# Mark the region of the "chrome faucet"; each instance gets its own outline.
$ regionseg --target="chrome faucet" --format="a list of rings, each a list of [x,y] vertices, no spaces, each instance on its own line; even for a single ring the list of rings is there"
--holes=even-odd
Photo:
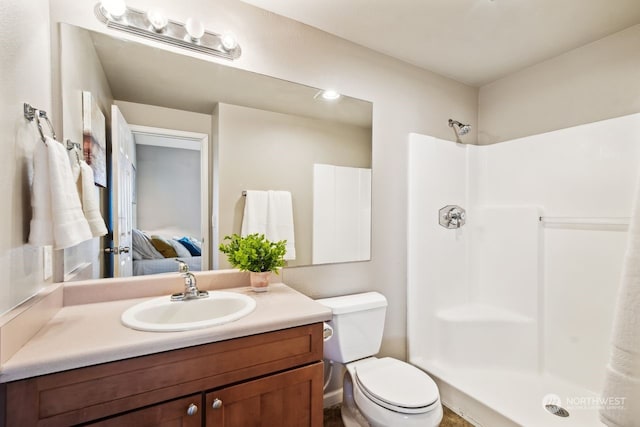
[[[185,288],[183,293],[176,293],[171,295],[171,301],[183,301],[193,299],[197,299],[206,298],[209,296],[207,291],[202,291],[198,290],[196,281],[196,277],[189,270],[189,266],[183,261],[179,259],[175,260],[179,263],[178,271],[183,275]]]

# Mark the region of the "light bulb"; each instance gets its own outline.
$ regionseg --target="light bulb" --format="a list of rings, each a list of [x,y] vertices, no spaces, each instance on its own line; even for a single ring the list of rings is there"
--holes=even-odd
[[[321,96],[323,99],[328,100],[336,100],[340,98],[341,94],[334,90],[330,89],[322,91]]]
[[[185,24],[185,28],[188,34],[193,41],[197,41],[204,35],[205,31],[204,27],[201,21],[195,18],[188,18]]]
[[[156,32],[160,32],[164,30],[168,24],[168,20],[166,16],[158,9],[150,9],[146,14],[147,18]]]
[[[101,0],[101,8],[105,11],[113,18],[117,20],[121,18],[125,13],[127,9],[126,5],[124,0]]]
[[[221,35],[221,43],[223,47],[226,51],[230,51],[234,49],[239,45],[235,36],[232,32],[226,32]]]

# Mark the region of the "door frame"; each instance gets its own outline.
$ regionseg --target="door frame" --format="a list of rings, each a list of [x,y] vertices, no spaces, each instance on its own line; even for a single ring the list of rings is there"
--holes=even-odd
[[[210,204],[211,197],[209,152],[210,154],[209,141],[209,135],[202,133],[163,128],[129,124],[131,132],[135,135],[140,134],[189,140],[199,142],[200,146],[200,162],[201,180],[200,184],[201,188],[200,194],[201,210],[200,215],[202,246],[202,271],[212,269],[211,255],[213,249],[211,245],[213,238],[211,227],[209,227],[209,221],[211,209]]]

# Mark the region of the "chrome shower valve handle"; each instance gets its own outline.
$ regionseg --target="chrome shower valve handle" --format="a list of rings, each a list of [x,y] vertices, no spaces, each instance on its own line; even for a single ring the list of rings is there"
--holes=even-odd
[[[444,227],[450,229],[456,229],[462,227],[466,222],[466,211],[462,207],[455,205],[447,205],[439,210],[439,224]]]

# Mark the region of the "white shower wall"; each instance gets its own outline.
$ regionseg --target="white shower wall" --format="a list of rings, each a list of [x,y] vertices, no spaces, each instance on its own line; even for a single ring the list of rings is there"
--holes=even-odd
[[[615,302],[627,235],[625,226],[576,224],[574,220],[598,218],[615,222],[630,215],[640,162],[640,113],[488,146],[467,146],[412,133],[409,138],[408,305],[408,329],[409,353],[411,361],[429,361],[423,365],[524,372],[553,378],[573,384],[581,389],[598,392],[602,384]],[[451,204],[457,204],[467,209],[467,224],[459,230],[448,230],[438,225],[438,209]],[[548,223],[538,221],[540,216],[558,219]]]
[[[411,135],[409,155],[409,248],[408,252],[409,310],[409,353],[433,360],[441,360],[456,366],[496,366],[535,369],[538,363],[537,352],[538,332],[537,328],[538,234],[540,212],[536,206],[473,206],[470,202],[474,197],[471,182],[475,182],[476,147],[460,145],[426,136]],[[438,225],[438,210],[446,205],[458,205],[467,209],[467,225],[455,231]],[[517,241],[511,241],[514,235],[518,235]],[[483,334],[477,334],[482,324]]]

